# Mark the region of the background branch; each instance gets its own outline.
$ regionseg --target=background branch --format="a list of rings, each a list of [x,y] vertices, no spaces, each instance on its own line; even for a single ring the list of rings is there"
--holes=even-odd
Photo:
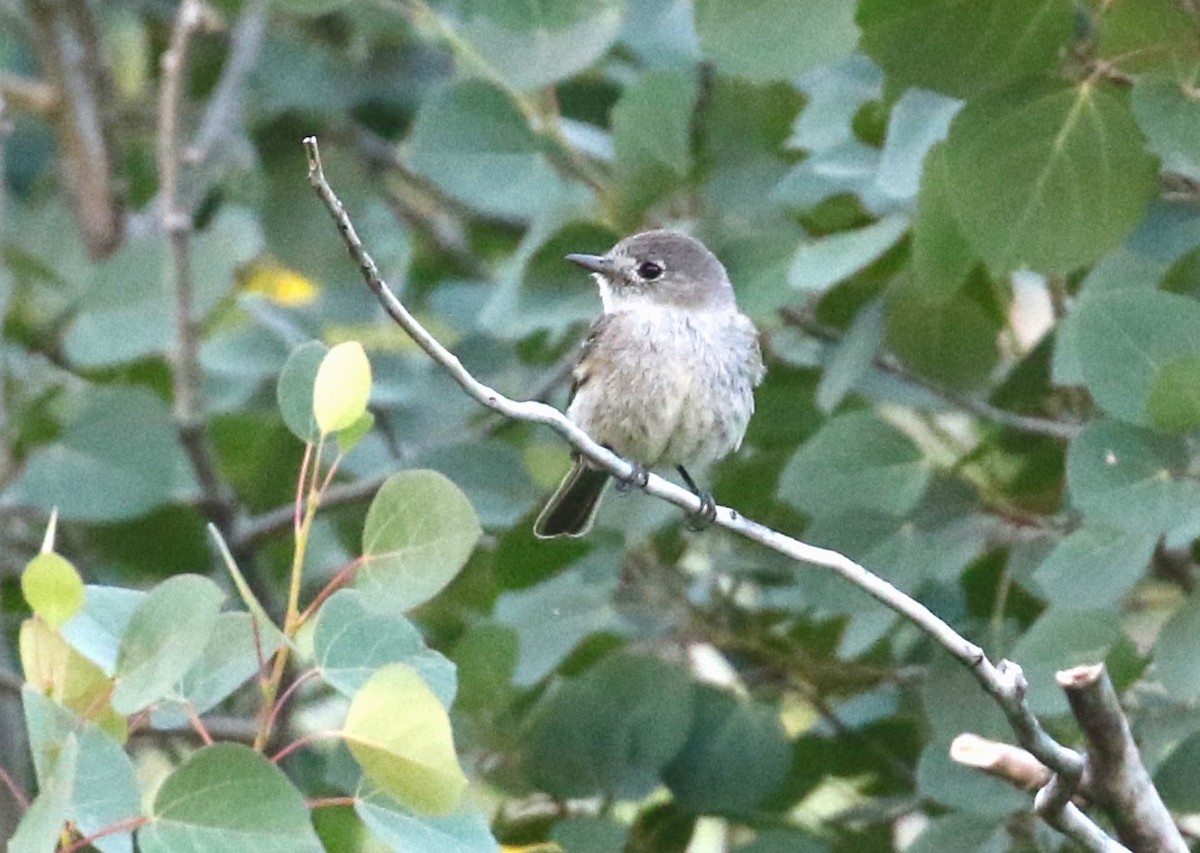
[[[1092,779],[1091,793],[1095,801],[1108,814],[1122,841],[1135,853],[1184,853],[1188,849],[1144,766],[1105,666],[1097,664],[1077,667],[1059,672],[1056,679],[1067,695],[1073,714],[1089,744],[1088,754]]]
[[[179,113],[189,45],[201,21],[202,5],[196,0],[184,0],[177,13],[169,45],[162,57],[162,75],[158,113],[157,160],[160,181],[159,210],[162,227],[169,239],[171,249],[165,274],[175,296],[175,342],[173,372],[174,412],[181,441],[200,485],[205,512],[225,534],[230,531],[235,516],[232,500],[218,475],[205,437],[202,403],[202,376],[199,363],[200,323],[195,310],[191,258],[192,214],[179,200],[181,161],[179,137]]]
[[[26,0],[29,16],[33,23],[38,55],[42,70],[57,96],[57,108],[53,111],[62,170],[90,255],[98,258],[113,253],[123,240],[124,212],[116,187],[113,170],[116,159],[111,131],[112,117],[112,88],[99,40],[98,30],[89,5],[85,0]]]
[[[896,359],[888,354],[876,354],[872,363],[877,369],[901,379],[934,395],[952,407],[1003,427],[1030,434],[1066,441],[1078,434],[1081,426],[1069,422],[1015,413],[996,407],[984,401],[951,391],[914,373]],[[841,338],[836,332],[818,321],[803,309],[785,308],[780,313],[784,321],[811,336],[830,343],[837,343]]]
[[[1057,787],[1039,793],[1049,804],[1043,815],[1059,829],[1094,850],[1118,850],[1123,849],[1068,800],[1082,776],[1085,762],[1080,754],[1058,743],[1044,731],[1024,700],[1027,684],[1019,666],[1006,660],[994,665],[977,645],[966,639],[922,604],[840,553],[815,547],[748,519],[728,507],[717,507],[715,524],[798,562],[832,570],[920,628],[972,672],[988,694],[998,701],[1022,745],[1056,773],[1049,784]],[[556,409],[538,401],[514,401],[480,382],[408,312],[383,281],[374,262],[365,249],[344,208],[324,177],[316,138],[303,140],[308,159],[308,178],[335,221],[349,253],[389,316],[476,401],[508,417],[550,427],[593,464],[620,478],[630,479],[635,466],[598,444]],[[652,473],[642,489],[692,514],[700,510],[700,499],[694,494]],[[1063,787],[1068,791],[1065,798],[1058,796]]]

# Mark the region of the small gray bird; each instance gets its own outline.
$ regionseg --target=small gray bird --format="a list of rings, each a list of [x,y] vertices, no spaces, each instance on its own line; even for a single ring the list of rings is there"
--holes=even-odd
[[[754,409],[753,390],[763,378],[764,370],[755,326],[737,309],[733,289],[723,265],[701,242],[681,233],[656,229],[625,238],[603,256],[571,254],[565,258],[591,271],[600,291],[603,313],[592,323],[576,367],[568,417],[596,441],[640,466],[632,480],[644,483],[646,467],[675,467],[691,490],[703,499],[702,517],[711,522],[716,507],[711,496],[700,491],[684,466],[717,461],[739,447]],[[537,537],[582,536],[591,528],[609,475],[576,455],[573,466],[534,523]]]

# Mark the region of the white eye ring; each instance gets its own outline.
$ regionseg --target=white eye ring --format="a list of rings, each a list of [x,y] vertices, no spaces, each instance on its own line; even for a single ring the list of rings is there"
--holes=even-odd
[[[664,271],[661,265],[652,261],[647,261],[640,264],[637,269],[638,276],[645,280],[651,281],[660,277]]]

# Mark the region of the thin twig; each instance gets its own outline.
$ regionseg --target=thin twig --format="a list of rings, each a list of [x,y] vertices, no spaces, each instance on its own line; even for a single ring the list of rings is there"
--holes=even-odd
[[[302,748],[323,739],[336,738],[341,738],[343,733],[337,730],[325,730],[315,732],[305,735],[286,745],[270,758],[271,762],[277,764],[288,756]]]
[[[205,435],[201,398],[202,378],[199,361],[200,323],[196,313],[191,261],[192,216],[180,201],[180,168],[179,117],[188,52],[191,40],[201,21],[202,7],[199,0],[184,0],[176,16],[169,45],[161,58],[162,72],[158,110],[157,154],[160,188],[158,203],[162,227],[169,238],[171,249],[165,274],[175,296],[175,345],[172,375],[175,418],[179,435],[200,487],[206,513],[225,533],[231,529],[234,515],[233,503],[217,473]]]
[[[252,549],[293,526],[296,508],[290,504],[269,511],[240,523],[229,539],[231,549],[241,552],[248,549]],[[359,503],[371,498],[386,479],[386,473],[348,483],[332,486],[321,498],[321,507],[327,509]]]
[[[268,729],[273,729],[281,710],[305,682],[320,674],[320,670],[313,668],[305,671],[296,676],[271,707],[269,718],[266,725]]]
[[[332,797],[314,798],[307,801],[306,804],[310,810],[313,809],[331,807],[352,807],[358,802],[357,798],[350,796],[342,796],[338,797]]]
[[[268,19],[269,0],[247,0],[231,33],[228,57],[220,77],[193,139],[184,152],[184,161],[191,166],[200,166],[206,163],[218,148],[234,135],[241,116],[242,98],[246,79],[257,63]]]
[[[7,771],[2,767],[0,767],[0,781],[22,810],[27,809],[29,805],[29,799],[27,795]]]
[[[948,390],[910,370],[895,358],[887,354],[880,354],[872,360],[877,369],[897,377],[932,394],[954,408],[974,415],[1003,427],[1030,434],[1061,440],[1069,440],[1079,433],[1081,426],[1075,423],[1019,414],[998,408],[984,401]],[[838,334],[814,319],[808,312],[798,309],[784,309],[780,312],[783,320],[810,335],[826,342],[835,343],[839,340]]]
[[[726,507],[717,506],[713,523],[796,561],[831,570],[916,625],[966,667],[1002,708],[1023,747],[1075,786],[1085,769],[1082,755],[1058,743],[1045,732],[1025,701],[1027,685],[1020,667],[1005,659],[994,665],[980,647],[958,634],[952,627],[919,602],[840,553],[812,546],[751,520]],[[324,177],[316,138],[310,136],[303,141],[308,160],[308,178],[335,221],[352,259],[357,263],[368,287],[373,291],[390,317],[476,401],[511,418],[550,427],[591,463],[626,481],[634,476],[635,466],[594,441],[560,411],[538,401],[514,401],[477,380],[460,362],[415,319],[380,278],[377,267],[360,240],[344,208]],[[641,489],[694,515],[702,509],[699,496],[655,474],[650,474]],[[1081,821],[1096,826],[1072,805],[1063,811],[1074,831]]]
[[[48,117],[58,105],[59,93],[53,84],[37,79],[24,77],[8,72],[0,72],[0,98],[14,110]]]
[[[136,829],[150,822],[151,818],[143,816],[137,816],[128,818],[104,828],[88,836],[81,838],[63,849],[59,853],[77,853],[91,847],[97,839],[120,833],[132,832]]]

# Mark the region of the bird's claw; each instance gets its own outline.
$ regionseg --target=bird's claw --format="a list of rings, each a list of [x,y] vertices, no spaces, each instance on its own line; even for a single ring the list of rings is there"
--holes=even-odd
[[[648,484],[649,476],[649,472],[644,466],[639,463],[632,463],[633,469],[628,477],[624,478],[617,478],[616,487],[617,491],[622,493],[627,492],[633,489],[642,489]]]
[[[700,532],[709,526],[716,520],[717,506],[713,496],[708,492],[698,494],[701,504],[699,510],[688,514],[687,529],[693,532]]]

